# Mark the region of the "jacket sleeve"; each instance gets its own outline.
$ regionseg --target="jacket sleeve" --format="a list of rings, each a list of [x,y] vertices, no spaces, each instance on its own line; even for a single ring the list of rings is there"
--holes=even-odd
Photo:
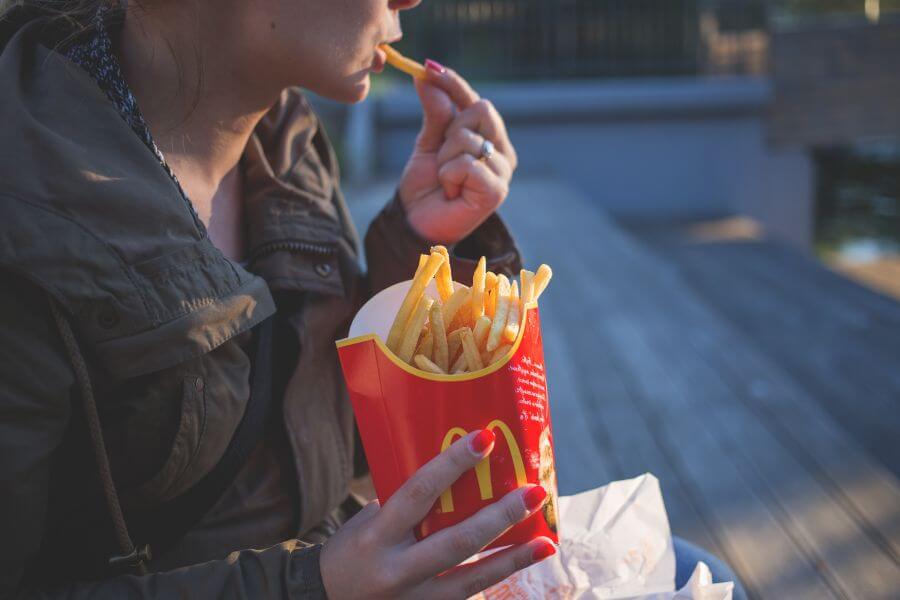
[[[3,316],[3,325],[0,329],[0,597],[86,598],[233,597],[313,599],[325,597],[318,565],[319,547],[291,541],[267,549],[235,552],[226,559],[144,576],[121,576],[95,583],[81,583],[53,589],[35,589],[33,581],[23,582],[24,571],[35,572],[35,563],[44,538],[53,458],[63,439],[74,407],[80,406],[74,394],[74,376],[50,313],[48,299],[42,290],[20,278],[0,271],[0,312]]]
[[[396,194],[371,224],[366,235],[365,244],[370,288],[373,294],[395,283],[411,278],[417,267],[420,254],[427,253],[435,243],[420,237],[409,224],[402,204]],[[482,256],[486,257],[488,270],[512,276],[518,275],[522,262],[519,250],[501,218],[495,212],[466,238],[448,248],[454,279],[462,283],[470,282],[478,259]]]

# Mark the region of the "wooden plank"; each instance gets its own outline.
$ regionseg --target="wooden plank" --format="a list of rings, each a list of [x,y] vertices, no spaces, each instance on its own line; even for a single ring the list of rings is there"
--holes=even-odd
[[[803,258],[797,259],[787,249],[773,248],[768,244],[723,244],[688,246],[675,242],[660,245],[658,255],[681,268],[685,278],[697,291],[765,354],[771,356],[809,391],[856,440],[897,475],[900,471],[900,453],[895,442],[900,428],[900,412],[897,408],[900,395],[900,325],[891,326],[892,319],[900,320],[900,304],[885,305],[882,298],[876,297]],[[860,398],[865,398],[865,410],[860,410]]]
[[[881,597],[900,587],[900,566],[875,542],[868,537],[865,526],[857,521],[817,478],[770,429],[770,423],[758,413],[750,410],[742,403],[733,401],[741,392],[749,389],[753,379],[742,381],[737,377],[744,374],[744,364],[755,359],[749,350],[692,298],[670,295],[667,303],[671,312],[654,322],[651,315],[647,326],[657,332],[669,332],[675,336],[653,336],[654,351],[670,361],[669,367],[684,390],[695,390],[692,405],[698,401],[703,402],[702,410],[713,426],[723,432],[723,445],[735,458],[752,486],[779,514],[779,519],[799,546],[811,557],[816,557],[823,576],[835,591],[845,596]],[[665,326],[665,317],[706,332],[706,343],[695,345],[686,353],[683,332]],[[729,381],[722,378],[721,371],[729,361],[733,367]]]
[[[746,481],[731,456],[722,452],[714,431],[710,431],[698,411],[670,412],[665,404],[672,395],[687,395],[687,390],[670,386],[664,366],[670,359],[656,356],[651,349],[641,348],[625,333],[642,319],[625,320],[626,326],[606,330],[604,337],[615,341],[608,349],[610,355],[621,356],[621,370],[628,373],[640,393],[642,415],[683,475],[685,482],[702,501],[704,517],[713,522],[729,550],[729,559],[748,585],[766,597],[836,597],[834,592],[815,570],[811,560],[789,535],[779,518]],[[615,286],[606,285],[605,289],[619,290],[622,282],[635,277],[647,277],[648,273],[636,273],[633,262],[644,254],[633,244],[613,244],[616,233],[601,226],[604,220],[584,202],[577,202],[557,194],[550,195],[554,202],[531,203],[527,208],[535,222],[546,223],[549,216],[540,210],[553,210],[553,223],[565,232],[566,241],[558,240],[563,263],[557,262],[557,288],[578,288],[581,281],[595,287],[577,293],[585,301],[597,301],[597,286],[605,285],[599,279],[584,277],[585,259],[596,263],[606,277],[615,280]],[[650,289],[657,298],[664,297],[675,275],[658,268],[648,275],[664,287],[662,297],[659,289]],[[631,300],[619,298],[612,306],[598,306],[612,314]],[[575,273],[564,277],[561,264],[572,264]],[[614,319],[604,317],[599,326],[609,328]]]
[[[649,471],[660,480],[673,533],[728,559],[727,554],[709,524],[705,522],[674,468],[670,458],[659,445],[641,414],[637,411],[632,395],[603,349],[615,341],[602,338],[585,339],[585,316],[590,317],[591,299],[570,296],[567,289],[560,286],[558,271],[552,291],[542,298],[541,312],[545,328],[545,349],[549,355],[559,352],[570,371],[564,374],[574,383],[572,398],[577,400],[578,420],[590,428],[602,454],[610,464],[615,479],[630,478]],[[559,255],[562,248],[533,228],[540,221],[521,218],[531,214],[528,209],[505,214],[508,220],[524,241],[526,256],[544,257],[557,267],[571,265],[571,261]],[[560,427],[555,406],[555,387],[550,399],[554,404],[554,421],[558,430],[568,431]],[[572,444],[567,432],[566,438],[557,441],[561,452]],[[551,369],[551,383],[559,380],[558,373]],[[573,305],[588,307],[587,311],[572,311]],[[557,338],[566,345],[564,350],[554,343]],[[578,463],[582,467],[591,461]],[[517,202],[523,203],[520,194]]]

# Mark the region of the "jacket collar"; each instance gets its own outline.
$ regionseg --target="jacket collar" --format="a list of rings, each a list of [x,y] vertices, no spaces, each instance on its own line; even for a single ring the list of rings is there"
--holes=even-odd
[[[189,206],[154,156],[125,123],[91,78],[47,45],[45,24],[38,18],[20,27],[6,44],[0,44],[0,112],[5,118],[0,134],[0,266],[17,271],[53,294],[69,312],[77,329],[114,373],[132,375],[166,367],[210,350],[275,312],[266,282],[222,256],[194,220]],[[284,288],[310,289],[304,278],[333,294],[343,290],[335,267],[332,277],[311,276],[316,264],[306,259],[292,262],[293,252],[264,251],[278,241],[337,248],[342,242],[344,221],[327,166],[317,159],[314,116],[296,112],[309,107],[297,92],[287,92],[254,134],[244,156],[251,250],[259,255],[250,268]]]

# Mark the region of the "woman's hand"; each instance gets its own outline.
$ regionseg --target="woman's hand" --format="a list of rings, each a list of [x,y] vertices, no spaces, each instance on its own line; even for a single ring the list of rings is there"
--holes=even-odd
[[[507,196],[512,175],[517,165],[516,153],[510,141],[502,118],[490,102],[481,98],[458,74],[429,61],[426,79],[414,82],[423,107],[423,124],[399,185],[399,197],[405,208],[410,225],[423,238],[451,245],[464,238],[497,209]],[[488,158],[481,157],[484,140],[493,143],[494,153]]]
[[[364,598],[466,598],[501,581],[513,573],[553,554],[556,548],[548,538],[539,538],[527,543],[502,550],[474,563],[458,566],[508,529],[540,509],[546,497],[544,489],[534,485],[525,486],[508,494],[461,523],[440,531],[421,541],[416,540],[413,529],[427,514],[441,493],[463,473],[472,468],[493,449],[494,436],[488,429],[465,436],[421,468],[381,508],[377,501],[371,503],[346,523],[324,546],[320,558],[321,573],[328,597],[337,600]]]

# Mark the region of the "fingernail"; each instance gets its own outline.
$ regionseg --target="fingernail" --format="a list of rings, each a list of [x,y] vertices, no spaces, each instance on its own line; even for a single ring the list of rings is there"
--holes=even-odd
[[[533,550],[532,557],[533,562],[538,562],[547,558],[555,554],[556,552],[556,546],[547,541],[543,541],[542,544],[537,547]]]
[[[470,448],[474,453],[479,455],[484,454],[487,449],[495,442],[495,434],[490,429],[484,429],[471,439],[470,444]]]
[[[438,62],[431,59],[426,59],[425,64],[426,67],[440,74],[446,74],[446,68]]]
[[[538,485],[533,487],[523,494],[523,500],[528,511],[535,511],[542,505],[547,495],[546,491],[543,487]]]

